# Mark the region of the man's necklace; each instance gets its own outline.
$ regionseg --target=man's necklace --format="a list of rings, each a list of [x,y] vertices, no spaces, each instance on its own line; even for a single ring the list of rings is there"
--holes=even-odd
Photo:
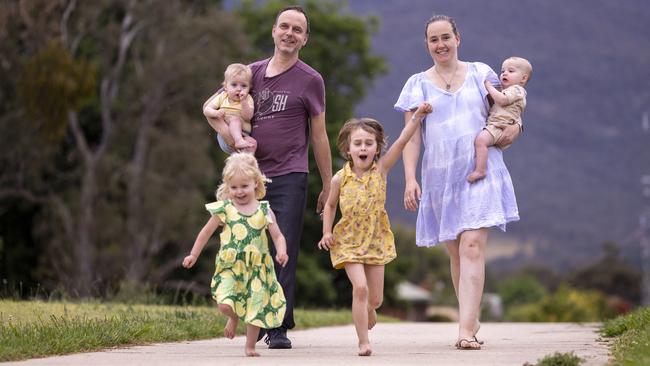
[[[436,73],[440,78],[446,84],[445,87],[447,91],[450,91],[451,87],[451,84],[456,73],[458,68],[458,64],[460,63],[457,63],[453,73],[452,73],[451,77],[448,81],[442,77],[442,76],[438,71],[436,67],[434,65],[434,70]]]

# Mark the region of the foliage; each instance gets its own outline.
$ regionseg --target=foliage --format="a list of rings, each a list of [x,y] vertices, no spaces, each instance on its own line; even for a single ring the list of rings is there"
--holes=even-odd
[[[537,302],[529,304],[514,306],[508,309],[506,313],[506,320],[513,321],[552,322],[591,322],[598,321],[612,316],[611,310],[607,308],[605,298],[600,292],[591,290],[587,291],[574,289],[566,285],[561,285],[556,292],[545,296]]]
[[[16,360],[77,352],[97,350],[116,346],[145,344],[159,342],[202,339],[220,337],[227,320],[214,307],[202,306],[188,306],[182,307],[131,305],[91,302],[72,303],[68,302],[21,302],[0,300],[0,361]],[[310,310],[295,309],[296,328],[300,329],[330,325],[350,324],[351,320],[350,311]],[[238,334],[245,334],[245,328],[241,321],[238,327]]]
[[[595,289],[609,295],[616,295],[634,304],[639,304],[641,299],[641,274],[639,269],[632,266],[622,260],[620,256],[620,249],[614,242],[607,242],[603,244],[603,253],[601,258],[595,262],[574,271],[568,275],[569,283],[576,288],[587,289]]]
[[[215,164],[210,159],[215,150],[207,124],[203,122],[199,105],[214,89],[223,66],[238,58],[247,50],[246,40],[238,35],[223,36],[239,26],[213,3],[184,1],[154,2],[105,1],[89,2],[57,0],[20,3],[3,2],[1,6],[6,28],[0,35],[3,59],[0,109],[5,112],[0,116],[2,165],[8,168],[0,173],[0,216],[19,223],[19,227],[3,227],[0,236],[11,241],[0,255],[3,263],[19,257],[22,247],[41,253],[40,260],[22,264],[22,270],[3,266],[2,276],[14,284],[28,277],[35,278],[51,291],[60,283],[72,296],[105,295],[125,280],[137,286],[148,280],[164,288],[170,271],[178,265],[179,247],[187,245],[206,216],[200,208],[216,184]],[[63,139],[45,140],[42,135],[57,136],[62,130],[65,134]],[[45,134],[34,133],[42,126],[51,126]]]
[[[601,331],[604,337],[617,337],[612,346],[612,352],[615,359],[610,363],[613,365],[645,365],[650,364],[650,307],[642,307],[631,313],[623,316],[620,316],[605,323]]]
[[[579,357],[572,352],[570,353],[563,353],[557,352],[555,353],[544,357],[537,362],[534,366],[578,366],[585,361]],[[524,366],[530,365],[529,363],[525,363]]]
[[[536,302],[545,296],[547,292],[543,285],[537,280],[534,277],[526,275],[522,275],[520,276],[508,278],[501,282],[497,285],[498,293],[501,297],[504,306],[508,308],[511,306]]]

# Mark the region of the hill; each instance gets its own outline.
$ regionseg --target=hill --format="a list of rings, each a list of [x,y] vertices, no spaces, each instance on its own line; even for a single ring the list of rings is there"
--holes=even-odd
[[[380,32],[373,41],[374,52],[385,56],[391,68],[390,73],[373,84],[364,102],[357,107],[357,116],[373,116],[382,122],[393,139],[398,136],[404,118],[392,108],[404,83],[410,75],[430,67],[431,61],[424,44],[424,24],[432,13],[448,14],[456,19],[461,34],[460,59],[468,61],[481,61],[498,70],[503,59],[513,54],[528,58],[534,66],[534,74],[528,88],[528,103],[524,118],[525,133],[504,155],[514,181],[522,220],[509,226],[506,235],[492,235],[490,250],[500,267],[516,267],[528,263],[540,262],[558,269],[565,269],[599,257],[601,244],[606,241],[614,241],[621,245],[626,256],[640,263],[638,222],[644,203],[641,197],[640,176],[650,173],[650,131],[642,131],[641,118],[650,112],[650,40],[650,7],[642,0],[619,1],[521,1],[499,0],[488,2],[414,0],[409,2],[393,1],[350,0],[350,12],[362,15],[374,14],[381,18]],[[388,211],[393,222],[414,226],[415,216],[402,209],[403,167],[395,166],[389,177]]]

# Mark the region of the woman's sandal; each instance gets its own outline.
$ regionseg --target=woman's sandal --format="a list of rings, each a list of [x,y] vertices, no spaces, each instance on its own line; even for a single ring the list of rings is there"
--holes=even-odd
[[[474,339],[462,339],[458,340],[456,348],[460,350],[480,350],[481,348],[481,344],[474,336]],[[470,345],[474,344],[478,345],[478,347],[474,347]]]
[[[480,345],[483,345],[484,343],[484,341],[482,341],[478,340],[476,336],[473,336],[473,341],[469,340],[469,342],[473,342],[474,341]],[[460,340],[458,340],[454,345],[454,347],[459,349],[460,348]],[[467,339],[466,341],[468,341]]]

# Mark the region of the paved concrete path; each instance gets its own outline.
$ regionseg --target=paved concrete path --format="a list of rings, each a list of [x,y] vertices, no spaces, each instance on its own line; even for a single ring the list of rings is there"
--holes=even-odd
[[[232,340],[222,338],[200,341],[161,344],[113,349],[108,351],[78,354],[10,363],[6,365],[52,365],[93,366],[116,365],[122,366],[141,365],[323,365],[333,366],[344,365],[474,365],[522,365],[526,362],[534,364],[541,358],[556,352],[573,352],[587,361],[583,365],[604,365],[608,359],[608,345],[600,340],[597,332],[597,324],[580,325],[568,323],[484,323],[478,336],[486,342],[481,351],[460,351],[453,347],[457,327],[456,323],[380,323],[370,332],[373,351],[372,357],[356,357],[356,338],[353,326],[328,327],[289,332],[295,348],[288,350],[269,350],[261,341],[258,345],[258,351],[262,357],[254,358],[243,357],[244,336],[240,336]]]

